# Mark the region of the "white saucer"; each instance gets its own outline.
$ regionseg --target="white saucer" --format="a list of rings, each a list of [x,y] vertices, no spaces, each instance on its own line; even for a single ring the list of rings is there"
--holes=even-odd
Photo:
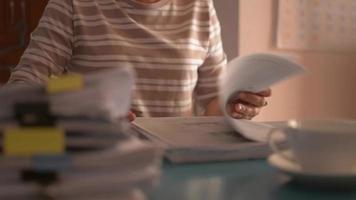
[[[345,186],[347,187],[352,185],[355,186],[356,182],[356,172],[344,173],[337,174],[333,173],[330,173],[308,172],[303,171],[301,166],[297,163],[290,160],[285,159],[284,157],[279,154],[273,154],[267,158],[270,165],[281,171],[281,172],[290,176],[294,179],[299,182],[310,184],[312,185],[332,187],[334,186],[341,187]],[[288,152],[289,154],[292,152]]]

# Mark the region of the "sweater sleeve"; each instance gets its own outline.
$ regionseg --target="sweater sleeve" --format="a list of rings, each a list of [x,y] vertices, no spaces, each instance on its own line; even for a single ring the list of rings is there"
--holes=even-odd
[[[219,79],[221,74],[225,68],[227,61],[225,53],[223,47],[221,37],[221,29],[219,21],[214,7],[212,1],[210,4],[210,27],[209,48],[207,56],[203,64],[199,67],[198,72],[198,81],[195,92],[195,97],[198,103],[204,108],[210,101],[218,96],[218,87]]]

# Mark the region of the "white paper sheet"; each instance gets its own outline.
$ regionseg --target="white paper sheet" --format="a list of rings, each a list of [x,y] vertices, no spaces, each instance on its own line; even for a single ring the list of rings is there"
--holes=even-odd
[[[267,143],[255,142],[247,139],[236,133],[223,116],[210,117],[204,116],[194,116],[186,117],[139,118],[136,119],[133,125],[134,132],[143,138],[146,138],[161,146],[166,150],[165,157],[174,163],[208,162],[219,161],[253,159],[258,159],[267,157],[271,152],[271,151]]]
[[[265,142],[267,139],[267,134],[273,126],[266,124],[245,120],[238,120],[227,115],[225,105],[227,104],[230,97],[237,92],[242,91],[258,92],[270,88],[272,85],[297,75],[306,74],[304,67],[294,62],[286,57],[272,54],[253,54],[247,56],[239,57],[231,61],[228,65],[227,70],[222,77],[220,84],[220,93],[221,107],[232,126],[240,133],[247,138],[256,141]]]

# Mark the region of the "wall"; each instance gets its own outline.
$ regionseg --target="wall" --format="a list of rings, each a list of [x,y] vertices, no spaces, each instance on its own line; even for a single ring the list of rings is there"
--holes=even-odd
[[[275,48],[275,27],[277,7],[277,0],[240,0],[240,13],[239,18],[240,28],[239,51],[241,56],[242,55],[258,52],[275,52],[289,54],[293,56],[312,73],[308,76],[296,78],[292,80],[284,82],[273,87],[273,95],[269,101],[269,106],[255,119],[261,121],[276,120],[283,120],[291,118],[349,118],[356,119],[356,87],[356,56],[351,53],[342,53],[294,51],[281,51]]]

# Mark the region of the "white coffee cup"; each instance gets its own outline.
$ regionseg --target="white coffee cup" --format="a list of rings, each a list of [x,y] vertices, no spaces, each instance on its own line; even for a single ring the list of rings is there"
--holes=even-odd
[[[269,141],[273,150],[285,158],[298,163],[301,167],[303,171],[308,172],[324,174],[345,174],[356,173],[356,121],[340,120],[289,120],[287,127],[273,129],[270,133]],[[275,143],[274,134],[281,131],[286,137],[291,152],[293,156],[289,156],[281,151]]]

